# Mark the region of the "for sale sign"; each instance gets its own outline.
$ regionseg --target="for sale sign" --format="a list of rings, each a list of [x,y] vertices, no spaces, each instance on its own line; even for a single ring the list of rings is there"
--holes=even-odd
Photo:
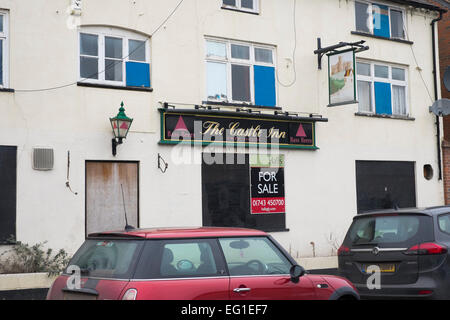
[[[251,214],[274,214],[285,213],[284,173],[284,155],[250,155],[251,194]]]

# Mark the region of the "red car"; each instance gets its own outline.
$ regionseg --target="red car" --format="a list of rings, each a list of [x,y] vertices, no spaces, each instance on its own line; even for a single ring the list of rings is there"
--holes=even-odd
[[[174,300],[266,300],[325,299],[359,299],[359,295],[353,285],[345,279],[338,277],[306,274],[304,269],[269,235],[261,231],[235,228],[216,228],[193,228],[138,229],[129,231],[91,234],[74,256],[65,272],[55,280],[47,295],[47,299],[73,299]]]

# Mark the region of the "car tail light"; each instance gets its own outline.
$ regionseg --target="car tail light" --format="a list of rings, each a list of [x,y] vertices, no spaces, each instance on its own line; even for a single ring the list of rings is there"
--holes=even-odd
[[[414,255],[427,255],[442,254],[447,253],[448,249],[444,246],[436,243],[424,243],[413,246],[406,251],[405,254]]]
[[[122,298],[122,300],[136,300],[137,294],[138,293],[136,289],[128,289],[125,293]]]
[[[421,290],[420,292],[419,290],[419,295],[429,295],[433,293],[433,291],[431,290]]]
[[[342,244],[340,248],[339,248],[337,252],[338,256],[346,256],[351,255],[351,251],[350,248],[343,245]]]

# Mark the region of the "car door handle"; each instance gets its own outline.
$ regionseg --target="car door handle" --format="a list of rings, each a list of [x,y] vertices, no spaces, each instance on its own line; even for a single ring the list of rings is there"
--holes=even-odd
[[[233,291],[237,293],[240,293],[247,292],[251,291],[251,288],[235,288]]]

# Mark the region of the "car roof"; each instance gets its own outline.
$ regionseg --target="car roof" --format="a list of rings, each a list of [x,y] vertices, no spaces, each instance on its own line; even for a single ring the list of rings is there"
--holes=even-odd
[[[222,237],[249,236],[267,236],[265,232],[259,230],[239,228],[211,227],[174,227],[170,228],[164,227],[166,228],[153,228],[125,230],[102,232],[89,234],[88,238],[110,237],[129,238],[161,239],[176,238],[199,238]]]
[[[413,214],[417,215],[434,216],[450,212],[450,205],[446,206],[439,206],[420,208],[409,208],[387,209],[377,210],[365,212],[357,215],[353,218],[359,218],[368,216],[385,215],[393,214],[404,215]]]

